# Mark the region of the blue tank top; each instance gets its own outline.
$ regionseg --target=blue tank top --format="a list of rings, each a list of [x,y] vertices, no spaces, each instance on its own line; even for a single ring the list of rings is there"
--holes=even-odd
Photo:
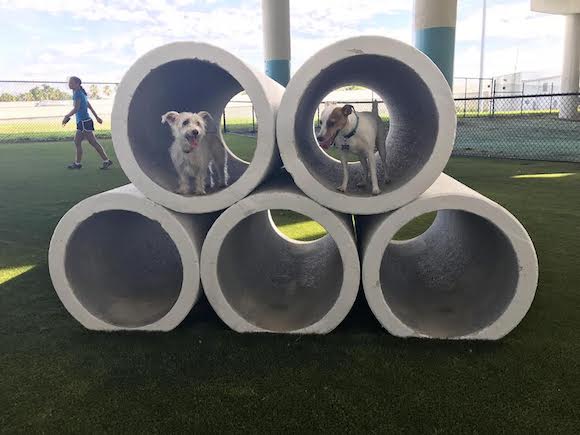
[[[80,102],[79,108],[76,114],[76,119],[77,123],[90,119],[88,111],[88,100],[86,96],[80,88],[73,93],[73,101],[79,100]]]

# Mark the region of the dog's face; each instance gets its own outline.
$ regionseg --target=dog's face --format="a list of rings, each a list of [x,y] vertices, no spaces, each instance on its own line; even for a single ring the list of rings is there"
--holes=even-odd
[[[318,136],[317,137],[319,144],[322,148],[327,149],[333,144],[339,132],[347,125],[348,117],[353,111],[353,105],[346,105],[341,108],[334,104],[326,104],[321,116],[321,128]]]
[[[200,146],[206,134],[206,123],[204,117],[198,113],[184,112],[179,113],[171,110],[162,116],[162,123],[168,123],[170,126],[174,137],[179,143],[183,152],[185,153],[189,153],[195,148]]]

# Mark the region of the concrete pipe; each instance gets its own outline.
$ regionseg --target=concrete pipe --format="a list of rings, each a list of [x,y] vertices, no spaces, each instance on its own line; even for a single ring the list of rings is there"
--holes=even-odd
[[[172,212],[148,200],[131,184],[86,199],[67,212],[56,227],[49,247],[49,268],[54,287],[61,301],[72,316],[88,329],[99,330],[171,330],[181,323],[196,301],[200,289],[199,256],[204,236],[213,220],[211,215],[186,216]]]
[[[291,79],[281,103],[277,121],[277,136],[282,160],[298,186],[308,195],[321,204],[342,212],[358,214],[374,214],[394,209],[409,202],[421,194],[436,180],[448,161],[455,138],[456,118],[453,97],[444,76],[428,57],[414,48],[399,41],[382,37],[365,36],[347,39],[324,48],[308,60]],[[313,119],[320,102],[330,91],[349,84],[356,84],[371,88],[380,95],[388,108],[390,124],[387,140],[387,172],[391,182],[385,185],[385,169],[378,164],[379,181],[382,193],[375,197],[370,194],[370,189],[356,187],[364,178],[360,163],[349,163],[349,182],[347,194],[336,190],[342,180],[342,169],[339,161],[328,156],[318,145],[313,126]]]
[[[526,314],[534,298],[538,276],[538,263],[533,243],[523,226],[504,208],[446,175],[442,174],[428,190],[414,201],[392,213],[374,216],[357,217],[357,227],[360,236],[362,251],[363,285],[367,301],[378,320],[393,335],[404,337],[419,337],[449,339],[500,339],[516,327]],[[433,211],[437,212],[435,220],[423,234],[409,240],[394,240],[395,234],[406,224],[417,217]]]
[[[360,282],[360,268],[353,227],[352,217],[328,210],[308,198],[293,185],[287,176],[264,187],[228,209],[218,218],[208,233],[202,251],[201,265],[202,281],[208,300],[221,319],[232,329],[239,332],[263,332],[311,334],[324,334],[337,327],[351,309],[357,294]],[[328,233],[315,241],[301,242],[290,239],[281,233],[273,222],[269,210],[282,209],[299,213],[317,221]]]
[[[155,49],[142,57],[128,70],[118,87],[112,113],[112,132],[114,147],[123,170],[136,187],[152,200],[175,211],[187,213],[205,213],[224,209],[244,197],[262,182],[270,173],[281,166],[275,140],[275,122],[276,112],[284,90],[278,83],[251,68],[242,61],[226,51],[207,44],[191,42],[177,42]],[[229,100],[241,91],[246,91],[254,106],[258,124],[257,145],[252,161],[248,163],[238,158],[228,149],[228,166],[229,182],[228,187],[217,190],[207,186],[208,194],[203,196],[188,196],[175,193],[178,183],[177,174],[171,162],[168,148],[173,140],[170,129],[161,123],[161,116],[170,110],[195,112],[205,110],[219,120]]]

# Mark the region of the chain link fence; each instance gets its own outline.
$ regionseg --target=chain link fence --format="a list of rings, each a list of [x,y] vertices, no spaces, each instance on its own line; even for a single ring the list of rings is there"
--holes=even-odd
[[[571,161],[580,163],[580,114],[578,110],[580,94],[544,93],[528,94],[526,90],[539,90],[523,83],[522,89],[503,89],[492,79],[456,79],[454,90],[458,123],[454,155],[494,158]],[[66,82],[0,82],[0,142],[13,142],[69,140],[73,137],[75,128],[74,122],[61,126],[62,117],[72,108],[71,93]],[[239,94],[225,108],[221,123],[225,132],[248,135],[256,135],[258,124],[253,107],[247,95]],[[93,106],[104,121],[103,125],[95,124],[97,137],[110,138],[110,117],[117,83],[83,83]],[[378,111],[384,122],[389,123],[388,107],[370,91],[345,91],[340,93],[341,101],[335,101],[340,104],[352,104],[357,111],[372,111],[372,104],[378,104]],[[318,123],[323,104],[322,102],[313,120]],[[349,99],[350,95],[366,98],[357,100]]]

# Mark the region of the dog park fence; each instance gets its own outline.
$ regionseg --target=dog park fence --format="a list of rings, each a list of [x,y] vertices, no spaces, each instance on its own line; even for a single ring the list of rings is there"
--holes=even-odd
[[[531,305],[539,276],[534,246],[522,225],[502,207],[440,172],[450,156],[456,120],[452,95],[442,74],[424,54],[398,41],[380,37],[356,37],[325,47],[298,70],[286,90],[226,51],[206,44],[183,42],[157,48],[136,61],[119,86],[113,110],[113,142],[123,168],[133,184],[91,197],[71,209],[56,227],[49,250],[49,267],[55,290],[69,312],[89,330],[168,330],[176,327],[193,306],[202,285],[212,307],[225,324],[237,332],[306,333],[323,334],[334,330],[350,311],[362,283],[368,303],[380,323],[393,335],[456,339],[499,339],[516,327]],[[160,115],[171,109],[195,111],[205,109],[218,118],[229,100],[242,89],[252,99],[260,125],[256,155],[252,162],[233,172],[230,187],[201,196],[174,196],[178,181],[162,143],[171,143],[170,131],[160,125]],[[384,193],[375,197],[356,186],[356,176],[345,194],[333,191],[340,163],[322,151],[314,139],[312,120],[321,96],[344,82],[355,81],[381,91],[390,109],[389,154],[389,184],[383,185]],[[286,209],[318,221],[328,233],[313,242],[298,242],[287,238],[276,228],[269,210]],[[435,222],[422,234],[407,241],[394,240],[393,235],[414,217],[437,211]],[[352,174],[361,172],[359,162],[349,164]],[[419,113],[412,106],[418,104],[426,109]],[[184,76],[200,80],[183,81]]]
[[[520,90],[502,91],[494,79],[470,79],[456,78],[454,88],[455,108],[458,119],[453,156],[580,162],[580,121],[559,118],[560,108],[565,112],[570,112],[577,108],[580,94],[554,93],[554,87],[543,87],[524,84]],[[72,140],[76,127],[72,121],[64,128],[60,125],[63,115],[71,108],[70,91],[65,82],[28,82],[0,81],[0,142],[16,142]],[[223,131],[228,133],[257,136],[258,124],[254,106],[246,92],[233,96],[225,107],[221,121]],[[93,105],[104,121],[103,125],[95,123],[97,138],[111,138],[110,121],[114,98],[119,83],[84,83]],[[331,93],[331,100],[340,104],[351,104],[359,111],[370,111],[373,104],[377,104],[379,112],[385,123],[389,122],[388,109],[378,94],[369,90],[345,90]],[[317,124],[324,103],[321,103],[314,118]],[[475,91],[478,82],[482,83],[481,98]]]

